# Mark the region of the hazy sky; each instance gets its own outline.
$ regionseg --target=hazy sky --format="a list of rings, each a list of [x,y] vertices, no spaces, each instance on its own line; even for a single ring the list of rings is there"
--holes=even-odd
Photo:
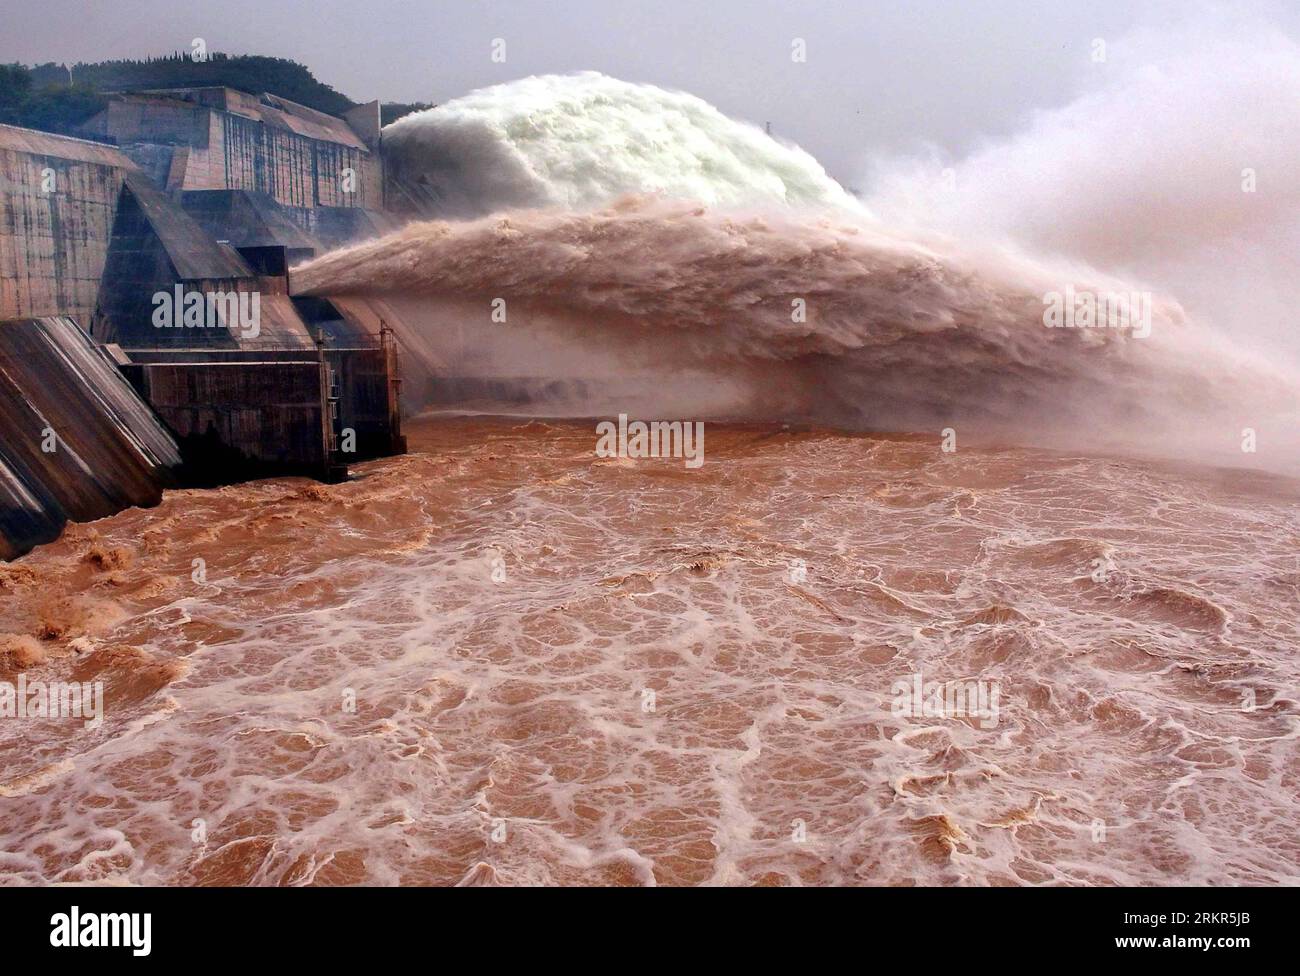
[[[1158,22],[1191,5],[1153,0],[587,0],[223,0],[0,0],[0,62],[90,61],[188,50],[192,38],[203,37],[210,50],[283,56],[303,62],[322,80],[356,100],[445,101],[471,89],[529,74],[594,69],[623,78],[689,90],[737,117],[772,124],[775,133],[803,145],[848,185],[857,182],[868,153],[911,150],[930,142],[946,153],[962,153],[983,136],[997,137],[1015,129],[1033,109],[1061,104],[1095,67],[1088,58],[1093,38],[1118,38],[1134,26]],[[1300,33],[1300,3],[1270,5],[1287,30]],[[791,61],[793,38],[806,40],[807,63]],[[506,40],[506,63],[491,61],[493,38]]]

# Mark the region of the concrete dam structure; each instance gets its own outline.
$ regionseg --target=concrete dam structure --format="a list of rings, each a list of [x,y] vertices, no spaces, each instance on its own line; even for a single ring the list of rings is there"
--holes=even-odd
[[[404,324],[385,304],[353,298],[293,297],[287,268],[297,261],[392,229],[401,222],[385,206],[377,102],[337,119],[269,94],[258,96],[221,87],[117,94],[84,128],[86,140],[0,125],[0,558],[8,559],[57,536],[67,521],[100,518],[126,506],[156,504],[169,485],[205,486],[279,474],[342,480],[350,462],[402,453],[399,356]]]
[[[36,544],[53,539],[69,519],[82,521],[103,517],[128,506],[157,504],[163,488],[173,484],[182,459],[175,438],[117,368],[116,362],[68,317],[51,317],[0,323],[0,507],[3,514],[0,536],[0,558],[9,559]]]

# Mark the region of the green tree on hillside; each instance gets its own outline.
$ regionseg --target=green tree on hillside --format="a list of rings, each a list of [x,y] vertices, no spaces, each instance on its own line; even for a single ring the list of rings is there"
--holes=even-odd
[[[31,70],[21,65],[0,65],[0,123],[71,135],[77,134],[77,128],[105,106],[107,99],[95,90],[82,85],[35,85]]]
[[[107,103],[107,92],[184,87],[225,86],[254,94],[268,92],[332,115],[342,115],[357,104],[331,87],[317,80],[307,67],[287,59],[254,55],[211,54],[207,60],[195,62],[186,51],[140,60],[119,60],[68,65],[50,62],[29,68],[19,64],[0,65],[0,122],[72,135]],[[431,107],[428,103],[386,103],[381,106],[381,121],[385,125],[407,114]]]

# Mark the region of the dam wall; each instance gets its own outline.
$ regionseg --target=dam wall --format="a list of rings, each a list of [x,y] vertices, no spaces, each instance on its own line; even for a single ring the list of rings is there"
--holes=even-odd
[[[370,459],[406,453],[406,442],[400,426],[399,387],[391,380],[396,371],[394,342],[388,341],[376,348],[341,351],[326,350],[325,355],[330,371],[331,395],[337,405],[336,416],[340,442],[352,431],[352,440],[346,445],[340,444],[339,450],[349,461]]]
[[[330,207],[383,209],[383,164],[378,149],[378,103],[356,108],[343,120],[268,93],[257,95],[219,86],[118,93],[112,96],[106,109],[88,122],[84,131],[122,146],[160,188],[170,192],[225,189],[263,192],[284,206],[302,208]],[[372,124],[363,114],[368,108],[375,118]]]
[[[289,265],[333,247],[390,230],[397,221],[378,208],[383,192],[376,106],[358,108],[343,121],[271,96],[204,90],[110,99],[109,111],[97,120],[101,139],[135,139],[120,147],[0,125],[0,560],[57,537],[66,522],[101,518],[128,506],[156,504],[168,485],[214,485],[260,477],[302,475],[332,482],[346,477],[348,463],[402,452],[399,364],[394,332],[376,307],[359,300],[302,299],[291,294]],[[175,313],[196,292],[206,313],[191,319]]]
[[[0,126],[0,320],[60,315],[69,315],[88,324],[95,307],[122,185],[135,166],[121,151],[106,145],[8,126]]]
[[[318,338],[329,371],[328,375],[343,455],[351,462],[406,453],[406,441],[401,432],[401,368],[399,360],[399,337],[385,317],[394,314],[387,306],[359,298],[335,299],[293,297],[294,306]]]
[[[122,375],[112,358],[67,317],[0,321],[0,558],[10,559],[34,546],[56,538],[68,520],[86,521],[104,517],[126,507],[158,504],[163,488],[173,484],[181,459],[176,440]]]
[[[132,350],[159,347],[241,350],[261,348],[315,351],[314,341],[289,301],[285,274],[259,274],[238,249],[216,239],[170,198],[137,174],[125,180],[96,309],[90,328],[93,337]],[[157,295],[174,296],[179,288],[182,294],[197,293],[203,296],[256,296],[257,321],[246,328],[197,326],[158,327],[154,314]],[[273,264],[284,265],[282,256]]]
[[[346,474],[346,466],[335,461],[334,419],[330,404],[327,366],[317,359],[268,361],[233,361],[157,362],[125,365],[124,372],[177,440],[184,462],[182,473],[186,484],[215,485],[252,477],[303,475],[326,481],[340,481]]]

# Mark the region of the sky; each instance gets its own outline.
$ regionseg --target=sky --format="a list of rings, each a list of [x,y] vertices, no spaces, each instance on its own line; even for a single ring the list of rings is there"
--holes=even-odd
[[[443,102],[470,90],[532,74],[594,69],[624,79],[691,91],[735,117],[772,125],[773,133],[807,148],[842,183],[854,185],[870,157],[935,148],[941,155],[960,157],[982,143],[1018,130],[1036,109],[1057,107],[1086,85],[1094,39],[1114,39],[1175,16],[1193,4],[1183,0],[728,0],[293,0],[0,0],[0,62],[71,62],[140,57],[188,49],[200,37],[211,51],[282,56],[305,63],[318,78],[356,100]],[[1300,3],[1261,4],[1287,32],[1300,37]],[[805,41],[806,61],[792,60],[794,39]],[[505,61],[493,61],[493,42],[505,40]]]

